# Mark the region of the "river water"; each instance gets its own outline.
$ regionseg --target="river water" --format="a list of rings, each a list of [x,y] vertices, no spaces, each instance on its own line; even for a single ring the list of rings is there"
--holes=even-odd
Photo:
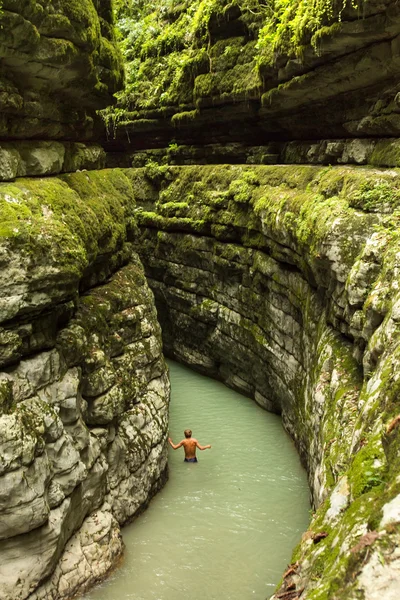
[[[198,464],[183,463],[183,449],[170,450],[169,464],[170,476],[165,488],[153,499],[148,509],[133,523],[122,530],[126,550],[123,564],[104,583],[85,595],[85,600],[184,600],[190,594],[191,600],[264,600],[271,595],[291,557],[291,552],[309,523],[309,497],[306,476],[292,442],[283,429],[279,417],[264,411],[252,401],[229,389],[220,383],[202,376],[174,362],[169,362],[172,387],[170,414],[170,434],[175,444],[183,438],[183,430],[190,427],[201,445],[212,444],[212,448],[198,453]]]

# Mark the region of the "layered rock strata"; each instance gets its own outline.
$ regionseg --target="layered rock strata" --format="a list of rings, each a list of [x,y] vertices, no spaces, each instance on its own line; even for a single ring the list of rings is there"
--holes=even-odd
[[[122,47],[127,64],[127,87],[117,111],[110,110],[105,115],[108,133],[108,148],[118,150],[167,147],[172,140],[181,145],[198,145],[236,143],[263,145],[271,141],[396,137],[399,133],[399,54],[400,16],[398,4],[392,0],[360,2],[307,2],[302,0],[265,3],[254,0],[208,0],[188,3],[154,5],[145,1],[133,16],[121,1],[119,26],[123,37]],[[140,19],[140,28],[134,25]]]
[[[96,583],[115,565],[123,549],[119,526],[137,516],[166,479],[166,435],[168,419],[169,384],[153,297],[147,285],[141,264],[129,241],[135,230],[133,193],[129,179],[119,171],[105,171],[42,179],[18,179],[14,184],[0,184],[0,265],[2,282],[0,308],[0,597],[5,600],[52,600],[68,598]]]
[[[308,471],[316,514],[294,557],[295,565],[285,575],[279,597],[302,594],[307,600],[396,598],[398,583],[400,529],[399,412],[397,399],[398,361],[398,241],[397,226],[400,204],[400,180],[398,172],[346,167],[281,166],[249,167],[244,166],[162,167],[151,162],[146,168],[128,171],[141,206],[138,213],[142,234],[137,247],[156,298],[167,354],[254,398],[263,408],[282,413],[283,423],[294,439]]]
[[[81,142],[92,139],[97,110],[113,102],[112,94],[122,86],[122,62],[114,42],[113,18],[110,0],[69,0],[65,2],[58,0],[3,0],[0,18],[0,55],[1,65],[0,88],[0,139],[13,140],[68,140]]]
[[[294,556],[295,565],[285,574],[278,597],[287,592],[316,600],[396,597],[399,536],[399,415],[397,399],[398,337],[397,327],[400,182],[398,171],[339,167],[295,166],[161,166],[152,161],[145,168],[84,172],[43,179],[20,179],[0,186],[2,287],[0,301],[1,482],[0,569],[1,594],[8,600],[67,598],[98,580],[114,565],[122,549],[118,526],[140,512],[165,479],[167,421],[169,388],[154,305],[135,251],[139,253],[156,300],[168,354],[252,397],[264,408],[280,413],[308,470],[316,514]]]
[[[0,143],[0,181],[13,181],[16,177],[39,176],[48,176],[66,172],[74,172],[78,170],[94,170],[104,168],[106,157],[105,152],[99,144],[88,144],[68,142],[46,141],[26,141],[24,142],[6,142]]]
[[[242,164],[320,164],[331,165],[342,164],[367,165],[377,167],[395,167],[399,164],[400,156],[400,142],[398,138],[347,138],[345,139],[334,139],[282,142],[272,142],[258,146],[236,142],[221,144],[192,145],[172,143],[166,148],[152,148],[119,152],[107,152],[103,158],[108,167],[143,167],[151,161],[161,165]]]

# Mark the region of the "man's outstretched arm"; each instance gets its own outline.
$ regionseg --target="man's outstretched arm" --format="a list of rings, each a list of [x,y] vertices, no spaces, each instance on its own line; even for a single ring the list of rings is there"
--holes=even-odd
[[[176,445],[173,443],[171,438],[168,438],[168,441],[173,449],[175,450],[179,448],[183,445],[183,441],[182,441]]]
[[[199,444],[199,443],[196,439],[196,445],[199,450],[211,449],[211,445],[210,444],[208,445],[203,446]]]

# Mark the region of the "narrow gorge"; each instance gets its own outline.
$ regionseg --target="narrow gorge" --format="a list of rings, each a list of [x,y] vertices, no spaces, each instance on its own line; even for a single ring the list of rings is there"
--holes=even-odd
[[[168,478],[167,446],[170,385],[164,354],[251,397],[266,410],[280,414],[308,472],[314,515],[272,599],[277,600],[397,600],[400,577],[400,408],[399,404],[400,348],[400,99],[400,7],[391,0],[361,2],[224,0],[140,2],[121,0],[1,0],[0,137],[0,597],[5,600],[66,600],[89,589],[119,563],[123,550],[121,527],[141,513]]]

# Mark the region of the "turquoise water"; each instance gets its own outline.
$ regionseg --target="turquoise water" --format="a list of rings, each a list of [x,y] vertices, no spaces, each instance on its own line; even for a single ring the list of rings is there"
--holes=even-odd
[[[170,362],[172,393],[170,413],[170,434],[175,444],[183,438],[183,430],[189,427],[202,445],[212,444],[212,448],[198,453],[199,463],[193,464],[183,463],[183,448],[169,451],[170,478],[165,487],[152,501],[147,511],[123,530],[126,552],[123,564],[100,586],[85,595],[86,600],[182,600],[190,593],[192,600],[264,600],[271,595],[291,557],[292,550],[299,540],[309,521],[309,497],[306,477],[292,442],[282,428],[280,418],[263,410],[252,401],[229,389],[220,383],[202,376],[174,362]]]

